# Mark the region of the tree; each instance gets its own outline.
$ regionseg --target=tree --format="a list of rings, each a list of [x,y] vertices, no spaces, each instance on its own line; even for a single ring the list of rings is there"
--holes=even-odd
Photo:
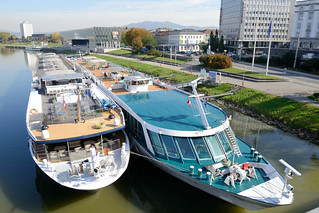
[[[146,36],[144,39],[142,39],[143,46],[147,47],[146,48],[150,50],[152,47],[153,46],[157,44],[157,43],[154,38],[155,35],[151,34],[147,35]]]
[[[8,41],[11,35],[9,34],[11,33],[5,32],[0,32],[0,42],[4,43]]]
[[[141,28],[133,28],[128,31],[125,34],[122,41],[126,43],[127,45],[132,46],[133,50],[133,52],[136,52],[140,50],[143,46],[144,45],[151,46],[157,43],[156,42],[154,39],[154,35],[145,29]]]
[[[138,52],[143,46],[142,40],[140,36],[137,36],[133,38],[131,42],[131,46],[133,47],[133,52]]]
[[[13,40],[13,41],[17,40],[17,36],[13,35],[11,35],[9,39],[9,40]]]
[[[224,50],[224,38],[222,35],[218,43],[218,49],[221,54]]]
[[[295,58],[295,51],[291,51],[287,52],[282,56],[283,66],[289,67],[293,67]]]
[[[50,41],[53,43],[60,43],[61,41],[59,33],[56,32],[52,35],[51,36]]]

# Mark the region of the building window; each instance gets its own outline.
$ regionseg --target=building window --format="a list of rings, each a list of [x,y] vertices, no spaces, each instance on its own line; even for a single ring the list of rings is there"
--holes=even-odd
[[[309,15],[308,19],[311,20],[313,19],[313,12],[310,12]]]

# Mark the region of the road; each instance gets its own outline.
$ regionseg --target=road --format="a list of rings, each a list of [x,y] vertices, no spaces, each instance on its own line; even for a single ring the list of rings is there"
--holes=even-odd
[[[284,97],[319,107],[319,102],[308,99],[308,96],[316,92],[319,92],[319,76],[293,71],[287,71],[286,75],[284,75],[283,69],[281,69],[270,67],[268,73],[268,74],[284,78],[287,81],[279,82],[255,82],[246,80],[223,76],[221,78],[221,83],[229,83],[233,84],[242,85],[245,87],[254,89],[279,96]],[[194,60],[183,65],[184,66],[179,67],[163,64],[159,64],[155,62],[145,61],[141,61],[137,59],[126,58],[124,59],[130,60],[139,61],[143,63],[170,68],[178,71],[185,72],[191,72],[192,69],[192,74],[199,75],[199,56],[193,56]],[[251,72],[251,64],[247,63],[242,63],[233,62],[233,67],[236,68],[245,69]],[[255,72],[265,73],[265,66],[257,65],[253,68]],[[110,55],[106,55],[113,57],[122,58],[124,57]]]

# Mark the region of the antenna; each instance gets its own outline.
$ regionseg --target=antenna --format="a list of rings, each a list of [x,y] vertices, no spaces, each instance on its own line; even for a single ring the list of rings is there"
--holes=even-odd
[[[292,192],[294,188],[289,184],[287,184],[287,180],[290,179],[290,181],[293,177],[293,173],[294,174],[298,176],[301,176],[301,173],[299,172],[286,162],[282,159],[281,159],[278,161],[286,167],[284,171],[285,173],[285,183],[283,189],[284,193],[286,190],[288,193],[288,194]]]
[[[203,124],[206,129],[211,129],[211,127],[210,127],[206,117],[205,112],[201,103],[201,101],[199,97],[201,96],[199,95],[198,94],[196,89],[197,85],[197,82],[201,79],[199,78],[198,78],[191,82],[191,83],[194,95],[189,97],[194,97],[202,120]]]

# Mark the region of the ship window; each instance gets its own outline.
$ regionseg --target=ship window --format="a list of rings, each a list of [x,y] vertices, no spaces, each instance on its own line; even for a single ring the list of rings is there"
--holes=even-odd
[[[220,142],[224,149],[226,153],[230,151],[231,151],[231,147],[230,146],[227,138],[225,134],[223,133],[225,132],[221,132],[217,134],[218,138],[219,138]]]
[[[162,146],[159,135],[158,134],[151,131],[149,131],[149,133],[151,140],[153,144],[153,146],[155,150],[158,154],[164,155],[163,147]]]
[[[187,138],[176,137],[176,141],[180,149],[182,155],[184,159],[192,160],[196,160],[195,159],[194,153],[189,142]]]
[[[170,157],[175,158],[179,158],[179,154],[178,152],[175,144],[172,137],[170,136],[162,135],[162,139],[165,149],[166,147],[167,155]]]
[[[219,145],[215,136],[210,136],[206,137],[206,140],[210,147],[213,154],[216,160],[216,157],[220,157],[221,155],[223,158],[223,153],[220,146]]]
[[[202,137],[198,137],[200,138],[192,138],[192,141],[194,145],[196,151],[198,155],[199,159],[208,159],[212,157],[210,155],[208,149]]]

